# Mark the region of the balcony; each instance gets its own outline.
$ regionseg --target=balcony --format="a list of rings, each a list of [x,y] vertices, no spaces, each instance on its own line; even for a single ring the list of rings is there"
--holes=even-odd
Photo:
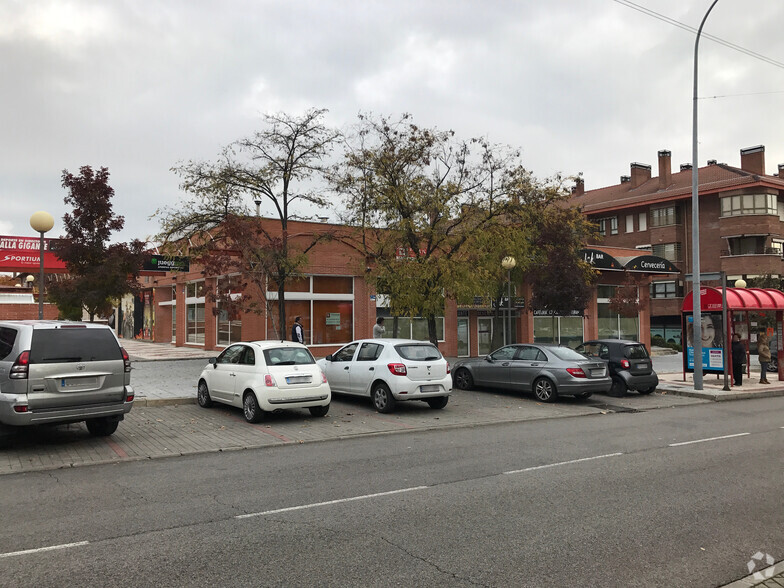
[[[734,254],[727,250],[720,251],[721,270],[731,275],[745,275],[749,274],[758,275],[763,275],[767,274],[780,275],[784,272],[784,262],[782,259],[782,252],[776,248],[764,247],[760,247],[750,253]]]

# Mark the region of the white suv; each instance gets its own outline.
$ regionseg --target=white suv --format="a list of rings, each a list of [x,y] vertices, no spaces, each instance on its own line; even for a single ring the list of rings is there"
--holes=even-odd
[[[129,358],[113,331],[104,324],[58,321],[28,320],[24,321],[0,321],[0,423],[13,426],[85,421],[90,434],[101,436],[110,435],[116,431],[119,422],[133,407],[134,391],[130,384],[130,363]]]
[[[376,409],[383,414],[393,411],[397,401],[418,400],[425,401],[431,408],[440,409],[446,407],[452,387],[449,364],[435,345],[425,341],[398,339],[367,339],[352,342],[318,362],[326,374],[333,392],[370,397]]]

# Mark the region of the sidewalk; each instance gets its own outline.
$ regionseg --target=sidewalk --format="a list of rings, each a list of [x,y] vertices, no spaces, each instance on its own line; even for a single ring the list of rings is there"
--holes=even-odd
[[[129,339],[120,339],[120,344],[128,353],[132,362],[140,361],[180,360],[216,357],[221,351],[206,351],[200,347],[177,347],[169,343],[157,343],[145,340]]]
[[[784,381],[779,381],[777,372],[769,374],[770,384],[760,384],[758,373],[748,377],[744,376],[743,385],[739,387],[730,385],[728,391],[724,390],[724,377],[722,373],[718,377],[713,373],[703,375],[703,390],[694,390],[693,374],[687,373],[684,380],[683,373],[658,373],[660,383],[657,388],[658,392],[717,401],[739,400],[753,398],[759,398],[777,396],[784,396]]]

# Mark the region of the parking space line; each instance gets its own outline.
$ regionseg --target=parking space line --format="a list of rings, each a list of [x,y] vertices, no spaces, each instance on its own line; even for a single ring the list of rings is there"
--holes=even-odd
[[[390,491],[364,495],[341,499],[283,508],[260,512],[240,515],[236,515],[234,519],[242,519],[293,511],[302,510],[318,507],[344,503],[397,494],[420,490],[429,488],[426,486],[417,486]]]
[[[544,469],[565,465],[573,464],[595,460],[612,457],[624,455],[623,451],[615,453],[601,455],[553,463],[530,467],[517,470],[502,472],[507,475],[515,474]]]
[[[109,437],[104,437],[104,439],[109,446],[119,457],[124,459],[128,458],[127,453],[123,450],[121,446]]]
[[[80,542],[70,543],[44,547],[5,553],[0,553],[0,558],[6,558],[50,551],[70,548],[88,545],[90,541],[82,541]]]
[[[728,435],[709,438],[700,439],[689,441],[669,444],[668,447],[674,447],[687,445],[705,442],[732,438],[744,436],[748,435],[751,433],[746,432],[742,433]]]

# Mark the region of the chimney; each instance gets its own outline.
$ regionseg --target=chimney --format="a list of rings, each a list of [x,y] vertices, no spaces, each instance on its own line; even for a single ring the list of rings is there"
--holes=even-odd
[[[573,186],[571,192],[573,196],[578,197],[583,195],[585,190],[584,189],[584,181],[582,177],[576,178],[575,186]]]
[[[765,148],[762,144],[757,146],[743,149],[740,150],[741,160],[741,169],[748,172],[759,175],[764,175],[765,171],[765,158],[764,160]]]
[[[659,189],[662,190],[667,188],[671,183],[671,152],[667,150],[660,150],[658,153],[658,167]]]
[[[622,175],[621,177],[620,175],[620,180],[621,184],[631,182],[631,177],[626,175]]]
[[[631,188],[633,189],[638,187],[647,181],[651,179],[651,167],[652,166],[640,163],[631,163]]]
[[[681,164],[680,165],[680,171],[687,171],[692,169],[692,165],[689,163],[683,163]]]
[[[717,165],[717,163],[718,163],[716,159],[711,159],[706,161],[708,166]]]
[[[778,164],[778,177],[782,179],[784,179],[784,164]]]

